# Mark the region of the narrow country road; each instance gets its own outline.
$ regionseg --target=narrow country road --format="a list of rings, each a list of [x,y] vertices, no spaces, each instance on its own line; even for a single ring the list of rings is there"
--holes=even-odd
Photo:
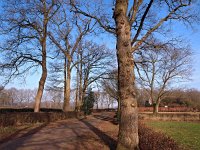
[[[116,135],[118,131],[118,126],[113,124],[109,121],[108,117],[102,117],[99,115],[94,115],[82,120],[74,119],[70,119],[59,121],[53,123],[47,124],[49,125],[39,127],[33,131],[31,131],[22,136],[12,139],[0,145],[0,150],[57,150],[107,150],[111,149],[111,150],[116,148]]]

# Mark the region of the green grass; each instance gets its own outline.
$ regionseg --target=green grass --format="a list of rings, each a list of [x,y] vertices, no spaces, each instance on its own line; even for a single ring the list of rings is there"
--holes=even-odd
[[[162,132],[173,139],[185,149],[190,150],[200,150],[200,123],[184,122],[178,122],[160,121],[150,121],[145,123],[156,131]]]

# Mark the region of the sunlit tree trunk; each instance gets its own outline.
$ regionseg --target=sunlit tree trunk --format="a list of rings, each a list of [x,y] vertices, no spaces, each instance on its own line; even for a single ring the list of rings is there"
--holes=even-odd
[[[47,76],[47,72],[46,59],[46,47],[47,31],[48,15],[46,11],[46,7],[44,7],[44,10],[45,14],[44,12],[43,28],[43,36],[40,40],[40,44],[42,45],[42,63],[41,61],[42,69],[42,74],[40,79],[39,84],[38,90],[35,98],[35,103],[34,112],[39,112],[40,108],[40,105],[43,93],[46,80]]]
[[[79,111],[82,104],[83,104],[83,91],[82,82],[83,78],[82,80],[83,65],[83,64],[82,60],[83,62],[82,56],[83,58],[82,53],[82,51],[79,52],[80,56],[80,59],[79,68],[80,66],[79,71],[79,107],[78,105],[79,109],[78,107]]]
[[[41,70],[43,70],[42,73],[42,77],[41,77],[39,82],[39,86],[36,97],[35,98],[35,103],[34,112],[39,112],[40,108],[40,105],[44,89],[45,81],[46,83],[47,71],[45,64],[43,67],[45,67]]]
[[[138,135],[138,110],[137,106],[136,95],[134,85],[135,78],[134,73],[134,67],[133,56],[131,50],[131,28],[128,20],[126,16],[128,1],[126,0],[117,0],[115,8],[114,17],[116,25],[117,43],[116,47],[117,49],[118,68],[119,90],[120,105],[121,113],[120,117],[121,117],[119,126],[119,130],[117,150],[131,150],[138,149],[138,142],[139,144]]]
[[[71,65],[71,60],[68,60],[67,63],[67,71],[66,75],[67,73],[66,82],[66,89],[65,93],[66,91],[65,96],[63,108],[63,112],[64,110],[65,112],[70,110],[70,91],[71,77],[71,67],[70,69]]]
[[[76,90],[75,103],[75,111],[78,112],[78,106],[79,92],[79,65],[77,66],[76,77]],[[77,60],[79,60],[79,56],[77,54]]]

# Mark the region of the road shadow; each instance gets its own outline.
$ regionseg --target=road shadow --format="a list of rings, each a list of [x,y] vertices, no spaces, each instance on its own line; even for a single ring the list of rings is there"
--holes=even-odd
[[[22,136],[17,137],[20,132],[22,132],[28,129],[28,127],[17,131],[8,137],[4,139],[3,138],[0,142],[0,149],[3,150],[8,150],[6,149],[8,148],[3,145],[6,144],[13,140],[20,139],[20,142],[14,146],[9,147],[9,150],[14,150],[20,147],[21,147],[22,144],[25,143],[26,139],[25,137],[27,137],[31,138],[33,135],[34,134],[38,132],[42,129],[47,126],[48,123],[44,123],[46,124],[43,124],[33,129],[32,129],[24,134],[20,135]]]
[[[6,142],[15,138],[19,133],[28,129],[30,127],[28,127],[18,130],[12,134],[0,140],[0,145]]]
[[[115,125],[119,125],[118,124],[117,118],[107,116],[103,115],[94,115],[93,114],[94,118],[99,119],[104,121],[108,121]]]
[[[106,134],[102,132],[102,131],[97,128],[90,123],[83,119],[79,121],[83,122],[90,130],[91,130],[103,141],[105,145],[107,145],[110,149],[111,150],[116,150],[117,143],[118,142]]]

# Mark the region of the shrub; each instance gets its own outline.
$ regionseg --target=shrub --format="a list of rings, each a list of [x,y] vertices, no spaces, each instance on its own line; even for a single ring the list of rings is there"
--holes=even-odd
[[[90,115],[92,113],[92,109],[94,105],[95,99],[94,93],[91,88],[90,90],[89,88],[88,95],[84,97],[83,101],[82,110],[83,110],[85,115]]]

